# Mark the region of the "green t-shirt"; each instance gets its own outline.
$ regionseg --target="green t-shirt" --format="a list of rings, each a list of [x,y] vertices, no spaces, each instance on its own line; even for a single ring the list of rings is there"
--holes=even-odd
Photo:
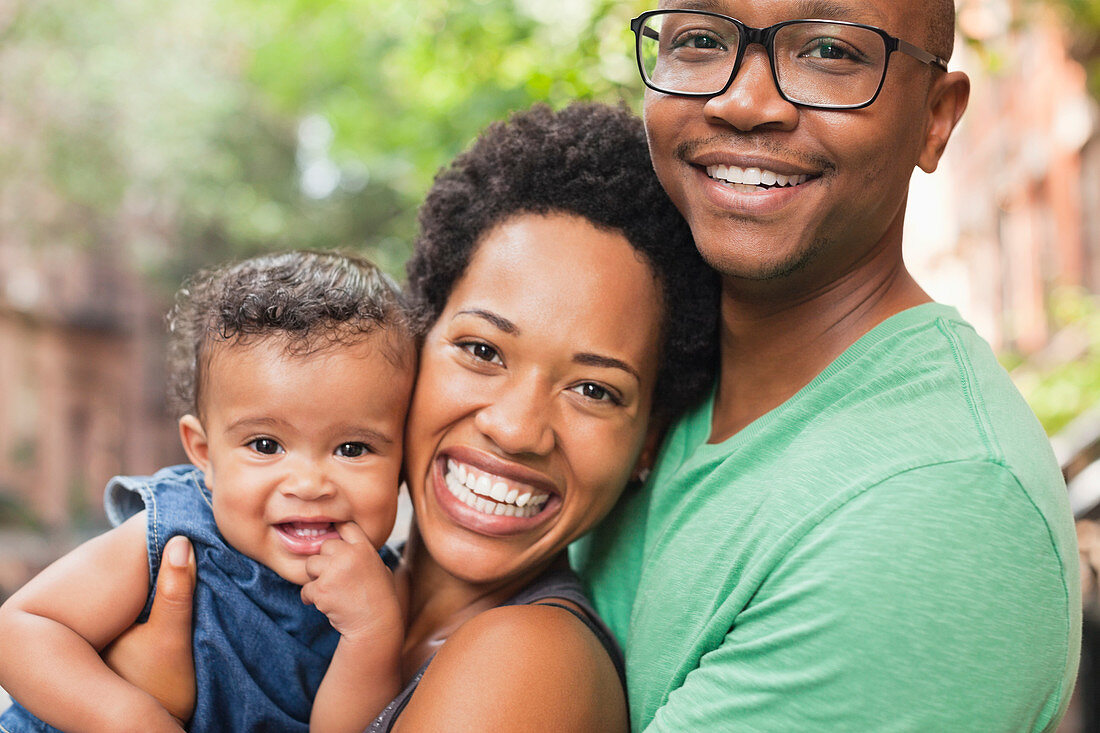
[[[599,529],[572,547],[573,562],[587,581],[599,611],[625,645],[632,727],[652,731],[1031,731],[1052,730],[1065,709],[1075,676],[1080,642],[1080,595],[1074,530],[1061,475],[1043,431],[987,345],[952,308],[929,303],[895,315],[864,336],[790,400],[722,443],[709,444],[713,398],[685,417],[670,432],[647,488],[625,497]]]

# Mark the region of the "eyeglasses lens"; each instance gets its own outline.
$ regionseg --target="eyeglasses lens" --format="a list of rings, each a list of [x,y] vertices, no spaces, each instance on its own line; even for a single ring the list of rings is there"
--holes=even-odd
[[[776,30],[772,45],[773,64],[779,87],[786,98],[795,103],[828,106],[860,106],[873,98],[883,78],[887,55],[885,41],[879,33],[868,28],[826,22],[808,21],[783,25]],[[741,35],[737,25],[723,18],[691,12],[669,12],[648,17],[641,30],[638,46],[638,56],[647,81],[662,91],[673,93],[717,94],[725,88],[734,70]]]

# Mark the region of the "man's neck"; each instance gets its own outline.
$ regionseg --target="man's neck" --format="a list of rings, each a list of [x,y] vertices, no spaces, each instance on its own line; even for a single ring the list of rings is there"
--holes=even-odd
[[[718,391],[715,402],[710,442],[721,442],[791,398],[864,334],[892,315],[931,300],[906,270],[898,252],[895,257],[886,252],[864,266],[826,285],[813,288],[775,281],[774,288],[746,287],[744,283],[729,279],[723,283],[720,334],[721,364]]]

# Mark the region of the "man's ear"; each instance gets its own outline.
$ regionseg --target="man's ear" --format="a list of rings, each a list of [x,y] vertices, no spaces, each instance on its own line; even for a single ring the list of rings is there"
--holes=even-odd
[[[201,421],[194,415],[188,414],[181,417],[178,424],[181,442],[188,459],[205,474],[205,481],[209,489],[213,489],[212,483],[213,477],[209,469],[209,444]]]
[[[929,116],[923,145],[918,161],[918,166],[928,174],[936,169],[953,130],[967,107],[970,91],[970,81],[965,73],[956,71],[946,73],[934,80],[929,93]]]

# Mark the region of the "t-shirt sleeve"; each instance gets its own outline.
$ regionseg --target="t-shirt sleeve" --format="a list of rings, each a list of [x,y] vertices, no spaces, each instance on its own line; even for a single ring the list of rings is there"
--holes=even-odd
[[[745,609],[740,609],[722,644],[703,655],[699,664],[659,708],[647,731],[757,730],[1038,731],[1053,729],[1065,707],[1076,663],[1074,635],[1079,633],[1080,615],[1068,575],[1077,559],[1060,557],[1050,529],[1012,473],[997,464],[975,461],[932,466],[910,471],[868,489],[838,508],[799,540],[768,577]]]

